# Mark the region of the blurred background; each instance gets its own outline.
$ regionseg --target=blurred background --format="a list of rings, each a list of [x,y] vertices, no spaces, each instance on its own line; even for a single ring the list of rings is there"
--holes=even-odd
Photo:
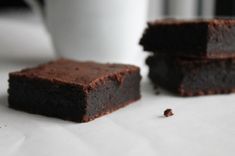
[[[144,73],[147,69],[145,67],[144,61],[147,55],[138,44],[140,38],[146,25],[146,21],[168,17],[193,18],[197,17],[210,18],[220,16],[235,16],[235,0],[145,0],[118,0],[116,1],[100,0],[99,3],[103,2],[110,3],[107,7],[103,3],[99,5],[97,1],[87,0],[66,0],[66,2],[62,0],[37,0],[49,17],[46,25],[40,17],[25,1],[28,0],[0,0],[0,69],[8,72],[25,67],[32,66],[55,58],[55,56],[73,58],[84,60],[88,60],[115,62],[132,63],[141,66]],[[95,16],[89,14],[97,8],[99,15],[95,14]],[[74,5],[75,3],[82,4],[78,2],[84,2],[84,6],[79,7]],[[118,7],[113,5],[113,3],[117,4],[122,3]],[[103,8],[107,8],[110,11],[103,11]],[[113,15],[107,15],[107,12],[111,14],[114,12]],[[92,19],[87,20],[87,15]],[[84,12],[86,15],[78,15]],[[96,2],[93,8],[93,2]],[[45,8],[48,6],[47,11]],[[55,11],[51,11],[53,8]]]
[[[235,1],[233,0],[150,0],[149,17],[151,19],[167,16],[176,17],[174,16],[190,18],[193,17],[206,17],[210,18],[216,16],[233,16],[235,12]]]
[[[187,14],[187,16],[207,17],[220,16],[233,16],[235,13],[235,0],[150,0],[149,11],[149,19],[160,18],[164,16],[175,16],[183,14],[181,13]],[[2,12],[20,10],[30,11],[30,7],[23,1],[25,0],[1,0],[0,3],[0,11]],[[44,4],[44,0],[39,0],[42,5]]]

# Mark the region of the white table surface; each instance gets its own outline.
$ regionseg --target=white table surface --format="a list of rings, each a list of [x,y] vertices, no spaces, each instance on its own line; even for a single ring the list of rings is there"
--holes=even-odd
[[[142,88],[142,99],[128,106],[113,113],[97,119],[89,123],[79,124],[58,119],[35,115],[13,110],[8,108],[7,104],[8,72],[43,63],[55,57],[47,34],[38,21],[30,15],[0,15],[0,156],[70,156],[74,155],[93,156],[127,156],[137,155],[156,156],[223,156],[234,155],[235,151],[235,94],[186,98],[179,97],[163,92],[159,95],[155,95],[151,85],[149,81],[146,77],[146,72],[143,72]],[[173,117],[165,118],[161,115],[166,108],[172,108],[175,114]],[[147,68],[143,66],[143,71]]]

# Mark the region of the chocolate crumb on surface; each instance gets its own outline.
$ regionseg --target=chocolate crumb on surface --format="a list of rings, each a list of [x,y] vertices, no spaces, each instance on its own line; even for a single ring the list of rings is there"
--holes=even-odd
[[[154,84],[154,89],[155,95],[159,95],[160,93],[159,86],[156,84]]]
[[[172,111],[172,109],[166,109],[164,112],[164,116],[166,117],[173,116],[174,115]]]
[[[160,93],[160,91],[159,90],[155,90],[155,95],[159,95]]]

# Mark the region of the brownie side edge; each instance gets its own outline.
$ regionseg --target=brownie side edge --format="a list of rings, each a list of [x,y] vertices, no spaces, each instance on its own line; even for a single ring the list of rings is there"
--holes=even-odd
[[[148,25],[148,26],[145,30],[141,39],[140,40],[139,44],[142,45],[144,50],[152,53],[159,52],[165,53],[181,55],[186,53],[188,55],[199,56],[204,54],[201,53],[206,52],[207,48],[207,39],[208,25],[205,23],[200,23],[196,24],[192,23],[193,24],[186,24],[188,25],[183,24],[161,25]]]
[[[214,20],[197,20],[189,22],[185,21],[172,20],[171,22],[162,20],[162,22],[150,23],[144,32],[142,37],[139,42],[143,47],[144,50],[153,53],[161,53],[176,56],[198,57],[203,58],[224,58],[235,57],[235,20],[223,20],[218,19]]]
[[[235,39],[235,25],[226,24],[224,25],[209,24],[208,26],[208,30],[207,35],[208,33],[207,40],[208,40],[207,47],[206,52],[207,50],[209,57],[210,55],[213,56],[220,55],[220,53],[222,53],[221,55],[228,56],[234,56],[235,52],[235,43],[234,45]]]
[[[208,60],[210,59],[204,60],[191,60],[168,57],[162,57],[160,56],[155,58],[148,58],[147,62],[150,69],[149,73],[149,77],[153,83],[158,85],[172,92],[182,96],[193,96],[215,94],[219,94],[230,93],[235,91],[235,59],[228,59]]]
[[[15,75],[10,73],[9,78],[9,87],[8,92],[9,94],[8,99],[9,103],[9,107],[18,110],[24,111],[30,113],[43,115],[51,117],[55,117],[60,118],[65,120],[69,120],[77,122],[81,122],[86,111],[86,95],[82,88],[80,87],[69,85],[53,83],[54,82],[44,80],[36,79],[32,79]]]
[[[141,98],[140,91],[140,83],[141,77],[138,69],[135,71],[121,73],[117,73],[119,74],[109,77],[107,77],[105,81],[103,81],[100,83],[88,93],[87,102],[88,103],[87,108],[87,113],[84,119],[84,121],[89,121],[94,119],[98,117],[112,112],[133,102]]]

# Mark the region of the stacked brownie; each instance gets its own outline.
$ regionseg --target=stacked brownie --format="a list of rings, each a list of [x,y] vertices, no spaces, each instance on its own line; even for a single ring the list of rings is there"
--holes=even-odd
[[[229,19],[194,20],[190,21],[169,19],[165,20],[157,21],[149,23],[140,42],[145,51],[149,51],[153,54],[147,58],[146,62],[149,67],[149,77],[152,81],[154,85],[160,86],[166,89],[182,96],[191,96],[211,94],[228,93],[235,91],[235,20]]]

